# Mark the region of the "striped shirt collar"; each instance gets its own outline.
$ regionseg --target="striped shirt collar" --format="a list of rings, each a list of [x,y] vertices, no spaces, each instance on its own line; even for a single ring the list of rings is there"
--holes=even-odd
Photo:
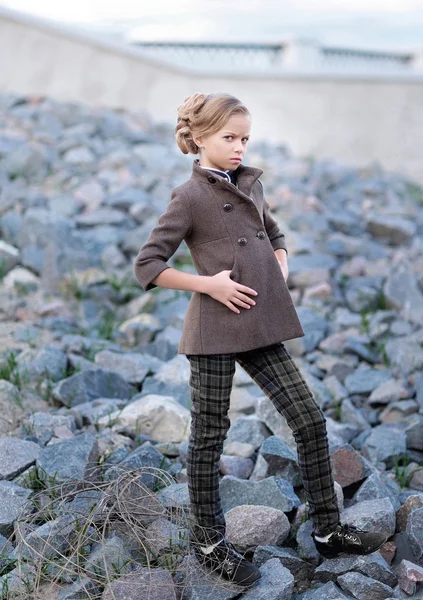
[[[201,165],[197,165],[204,169],[206,169],[215,172],[223,177],[235,185],[237,185],[236,182],[236,175],[235,171],[229,169],[224,171],[222,170],[217,169],[203,166]]]

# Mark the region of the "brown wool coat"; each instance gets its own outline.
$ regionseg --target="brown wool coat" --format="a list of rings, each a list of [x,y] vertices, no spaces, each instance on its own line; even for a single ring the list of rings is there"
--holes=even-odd
[[[241,352],[305,336],[274,250],[286,247],[284,235],[271,215],[259,177],[264,170],[240,164],[237,169],[237,187],[218,174],[202,168],[197,157],[193,162],[191,178],[172,190],[170,202],[135,259],[134,268],[135,275],[145,292],[157,286],[150,282],[169,266],[165,263],[176,251],[183,240],[189,248],[194,266],[199,275],[211,276],[230,268],[232,280],[256,290],[257,296],[251,296],[257,304],[249,309],[238,307],[241,312],[237,314],[225,305],[205,293],[193,292],[187,309],[178,354],[217,354]]]

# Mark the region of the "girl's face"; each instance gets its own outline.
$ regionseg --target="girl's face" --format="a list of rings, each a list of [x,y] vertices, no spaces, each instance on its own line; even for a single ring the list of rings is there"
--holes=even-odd
[[[222,129],[211,135],[193,139],[200,146],[205,146],[200,151],[200,165],[204,167],[209,167],[224,170],[230,169],[235,171],[246,154],[251,126],[251,117],[248,115],[237,114],[230,117]],[[231,160],[237,158],[241,160]]]

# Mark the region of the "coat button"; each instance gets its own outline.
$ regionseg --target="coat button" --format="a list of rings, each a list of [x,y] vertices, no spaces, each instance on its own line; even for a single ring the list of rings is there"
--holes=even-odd
[[[214,183],[216,182],[216,178],[212,176],[208,176],[208,178],[207,178],[210,183]]]
[[[223,208],[225,211],[229,212],[233,210],[233,207],[231,203],[228,203],[224,205]]]
[[[242,237],[238,239],[238,243],[243,246],[245,246],[247,242],[247,239],[243,237]]]
[[[265,238],[265,234],[266,235],[264,231],[260,231],[257,233],[257,237],[260,239],[261,239]]]

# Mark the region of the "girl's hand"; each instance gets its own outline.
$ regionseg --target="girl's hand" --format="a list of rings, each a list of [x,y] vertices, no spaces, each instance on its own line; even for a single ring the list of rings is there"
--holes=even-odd
[[[240,313],[238,306],[250,310],[256,303],[249,295],[257,295],[256,291],[253,289],[233,281],[230,277],[231,270],[224,270],[213,276],[206,277],[205,282],[205,287],[204,292],[228,307],[232,311],[238,314]]]
[[[285,281],[287,281],[287,280],[289,273],[288,265],[286,263],[282,263],[278,258],[277,260],[280,266]]]

